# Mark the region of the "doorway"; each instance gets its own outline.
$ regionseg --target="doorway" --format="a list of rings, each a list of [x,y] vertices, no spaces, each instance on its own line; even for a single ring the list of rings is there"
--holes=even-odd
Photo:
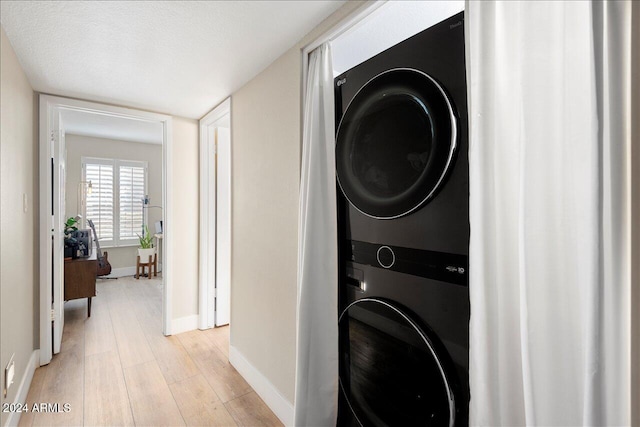
[[[172,125],[170,116],[96,103],[40,94],[40,272],[40,365],[49,364],[54,353],[60,352],[64,320],[64,225],[69,211],[65,205],[67,193],[71,196],[75,192],[65,191],[67,174],[66,164],[67,154],[66,139],[67,129],[65,123],[70,124],[74,116],[83,115],[94,119],[98,122],[119,122],[140,125],[148,125],[157,129],[157,137],[162,146],[161,201],[160,205],[165,207],[160,217],[163,224],[170,224],[171,188],[170,170],[167,166],[171,158]],[[164,247],[159,261],[163,267],[162,330],[165,335],[171,334],[171,259],[170,252],[172,237],[171,229],[164,226],[166,230],[163,234]],[[78,183],[77,194],[86,197],[85,185]],[[76,206],[82,204],[78,199]]]
[[[199,329],[206,329],[230,324],[230,283],[231,261],[231,138],[230,127],[231,121],[230,98],[228,98],[200,120],[200,224],[201,236],[200,240]]]

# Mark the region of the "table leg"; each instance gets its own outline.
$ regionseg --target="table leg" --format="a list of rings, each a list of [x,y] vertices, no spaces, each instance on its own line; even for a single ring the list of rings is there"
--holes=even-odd
[[[88,317],[92,316],[91,315],[91,311],[92,297],[88,297]]]

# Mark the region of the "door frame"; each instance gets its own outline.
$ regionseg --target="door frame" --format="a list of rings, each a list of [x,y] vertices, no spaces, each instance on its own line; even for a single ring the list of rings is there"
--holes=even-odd
[[[216,155],[216,130],[218,122],[226,116],[231,117],[231,98],[229,97],[200,119],[200,209],[199,222],[200,232],[199,255],[199,307],[198,328],[202,330],[216,326],[215,300],[216,296],[217,258],[217,226],[229,227],[229,236],[231,236],[231,193],[229,197],[229,223],[224,225],[218,224],[216,192],[217,182],[217,163],[207,161]],[[231,238],[228,242],[222,242],[231,255]],[[232,172],[231,158],[223,159],[229,163],[229,174]],[[232,146],[232,137],[228,153],[231,157]],[[231,187],[232,183],[230,176],[229,180]]]
[[[172,156],[172,116],[93,102],[42,94],[39,97],[39,152],[40,175],[39,181],[40,189],[39,227],[40,262],[40,365],[47,365],[52,359],[51,309],[52,303],[51,289],[52,269],[51,238],[53,234],[63,232],[63,218],[55,221],[49,211],[53,201],[51,195],[52,177],[49,171],[51,158],[55,157],[52,152],[51,135],[60,118],[54,116],[64,110],[77,111],[142,121],[160,123],[163,128],[162,190],[163,198],[163,224],[169,224],[164,227],[163,270],[163,308],[162,331],[165,335],[171,335],[173,268],[173,238],[172,215],[173,185],[171,164]]]
[[[376,1],[367,1],[353,10],[340,21],[301,48],[301,77],[300,81],[301,87],[301,124],[304,122],[304,111],[307,93],[307,88],[306,84],[307,80],[309,64],[309,56],[314,50],[323,44],[334,40],[347,33],[357,25],[365,20],[378,9],[390,0],[378,0]],[[302,134],[303,130],[301,125],[301,140],[302,142]]]

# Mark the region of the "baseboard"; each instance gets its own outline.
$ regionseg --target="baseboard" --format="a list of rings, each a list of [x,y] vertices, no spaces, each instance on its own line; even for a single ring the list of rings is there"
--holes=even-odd
[[[194,330],[198,329],[198,315],[192,315],[172,320],[171,327],[171,333],[172,335]]]
[[[103,276],[106,278],[117,278],[121,277],[134,276],[136,273],[136,266],[131,266],[129,267],[113,268],[109,275]],[[162,264],[158,264],[158,272],[162,272]]]
[[[230,346],[229,353],[229,359],[231,363],[269,407],[285,426],[293,426],[294,414],[293,404],[287,400],[269,380],[256,368],[251,364],[237,348]]]
[[[18,389],[15,399],[13,403],[16,404],[20,403],[24,404],[26,401],[28,393],[34,374],[35,370],[39,365],[39,350],[34,350],[31,355]],[[5,426],[18,426],[21,413],[19,412],[10,412]]]
[[[135,275],[136,271],[136,267],[134,266],[130,266],[132,267],[113,268],[110,274],[103,277],[108,278],[115,278],[122,277],[131,276]]]

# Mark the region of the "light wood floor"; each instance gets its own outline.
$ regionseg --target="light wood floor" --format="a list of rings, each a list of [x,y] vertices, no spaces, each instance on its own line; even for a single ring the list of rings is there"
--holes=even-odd
[[[238,426],[282,426],[280,422],[246,382],[228,362],[229,334],[228,327],[189,332],[165,338],[161,332],[161,319],[162,283],[160,279],[147,279],[121,278],[117,280],[98,280],[97,295],[93,300],[91,317],[87,319],[87,299],[65,302],[65,323],[61,353],[55,356],[49,365],[36,369],[27,400],[30,408],[35,403],[58,403],[62,412],[64,403],[70,405],[70,411],[57,413],[35,412],[23,413],[19,425],[69,425],[137,425],[142,426],[187,425]]]

